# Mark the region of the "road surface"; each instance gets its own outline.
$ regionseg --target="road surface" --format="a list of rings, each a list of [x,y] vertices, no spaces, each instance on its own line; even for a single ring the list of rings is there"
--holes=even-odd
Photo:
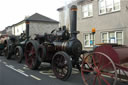
[[[51,69],[49,64],[43,64],[42,62],[42,64],[38,70],[31,70],[24,64],[26,63],[19,64],[14,60],[7,60],[4,56],[0,56],[0,85],[84,85],[80,74],[78,70],[74,69],[73,70],[71,77],[66,81],[62,81],[58,79],[57,80],[53,73]],[[117,85],[128,85],[128,83],[121,82],[117,82]],[[106,85],[104,84],[103,84],[101,85]]]

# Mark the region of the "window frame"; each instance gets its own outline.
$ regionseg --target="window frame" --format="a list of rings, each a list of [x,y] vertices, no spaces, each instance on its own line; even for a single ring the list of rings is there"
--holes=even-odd
[[[107,14],[119,11],[121,10],[121,0],[119,2],[119,9],[115,10],[114,7],[115,5],[114,0],[112,0],[113,4],[112,2],[112,7],[111,12],[107,12],[107,4],[106,6],[107,1],[106,3],[107,0],[104,0],[105,8],[104,7],[105,11],[106,12],[101,13],[100,11],[101,9],[100,4],[100,0],[98,2],[99,11],[99,15]]]
[[[89,4],[82,5],[81,10],[82,8],[82,18],[88,18],[93,16],[93,7],[93,3],[89,3]],[[87,10],[88,16],[85,17],[84,14],[85,13],[84,8],[86,6],[87,6]],[[91,10],[92,14],[92,15],[89,15],[90,11],[89,9],[89,5],[91,5],[92,7],[92,12]]]
[[[117,44],[118,44],[117,41],[118,37],[117,39],[117,33],[120,32],[122,33],[122,37],[121,41],[122,39],[122,44],[121,45],[125,44],[124,43],[124,32],[122,31],[110,31],[106,32],[101,32],[101,43],[103,43],[103,33],[107,33],[107,43],[110,43],[110,39],[109,34],[110,32],[114,32],[115,42]]]
[[[90,44],[90,41],[92,40],[95,46],[95,35],[94,35],[94,39],[91,39],[91,34],[92,35],[94,34],[91,33],[84,33],[84,47],[92,47],[94,46]],[[88,40],[85,40],[85,35],[88,35],[89,37],[88,41],[89,39],[89,45],[85,45],[85,42]]]
[[[108,39],[109,41],[108,36],[108,32],[102,32],[101,35],[101,41],[103,44],[103,40],[104,40],[102,35],[106,33],[107,35],[107,44],[109,42]]]

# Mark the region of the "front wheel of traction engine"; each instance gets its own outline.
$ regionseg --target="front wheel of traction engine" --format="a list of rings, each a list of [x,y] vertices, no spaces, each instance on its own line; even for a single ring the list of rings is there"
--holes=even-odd
[[[17,46],[15,50],[15,57],[18,63],[21,63],[23,59],[24,55],[23,54],[23,50],[21,46]]]
[[[9,44],[10,46],[11,42],[10,40],[6,40],[4,44],[5,48],[4,46],[4,57],[5,55],[6,59],[10,59],[12,54],[10,51],[9,47],[10,48]]]
[[[38,42],[34,40],[31,40],[27,42],[25,52],[25,58],[26,64],[27,64],[29,68],[33,70],[38,69],[39,65],[40,67],[41,61],[39,59],[38,55],[38,51],[39,43]]]
[[[52,68],[54,73],[57,78],[65,81],[66,80],[70,77],[72,70],[72,66],[70,58],[70,56],[66,53],[62,51],[61,52],[57,52],[53,57],[52,62]]]

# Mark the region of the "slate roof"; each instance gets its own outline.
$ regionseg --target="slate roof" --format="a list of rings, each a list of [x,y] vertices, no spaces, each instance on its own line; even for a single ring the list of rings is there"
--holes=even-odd
[[[6,34],[6,29],[5,29],[1,31],[0,32],[2,34]]]
[[[34,14],[26,19],[26,20],[33,21],[38,21],[49,22],[53,22],[58,23],[58,21],[51,19],[45,16],[38,13],[36,13]]]
[[[27,18],[26,18],[23,20],[17,23],[12,25],[13,26],[17,25],[27,20],[32,21],[38,21],[43,22],[47,22],[60,23],[57,21],[52,19],[38,13],[36,13],[32,15]]]

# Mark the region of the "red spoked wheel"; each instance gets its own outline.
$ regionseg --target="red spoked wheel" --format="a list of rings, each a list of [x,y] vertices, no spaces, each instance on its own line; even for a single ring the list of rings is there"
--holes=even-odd
[[[38,57],[38,53],[37,55],[38,51],[38,49],[39,45],[37,41],[33,40],[29,41],[26,45],[25,54],[25,58],[26,64],[27,64],[29,68],[34,70],[38,68],[40,66],[41,62]]]
[[[66,80],[70,77],[72,70],[72,66],[70,58],[70,56],[66,53],[62,51],[58,52],[54,55],[54,56],[52,60],[52,68],[54,73],[57,78],[65,81]]]
[[[111,59],[110,57],[103,53],[99,52],[93,52],[95,53],[90,53],[89,55],[84,57],[82,62],[81,71],[82,78],[85,85],[103,85],[101,84],[106,85],[116,85],[117,75],[117,73],[116,68],[114,63]],[[86,74],[87,73],[89,74]]]

